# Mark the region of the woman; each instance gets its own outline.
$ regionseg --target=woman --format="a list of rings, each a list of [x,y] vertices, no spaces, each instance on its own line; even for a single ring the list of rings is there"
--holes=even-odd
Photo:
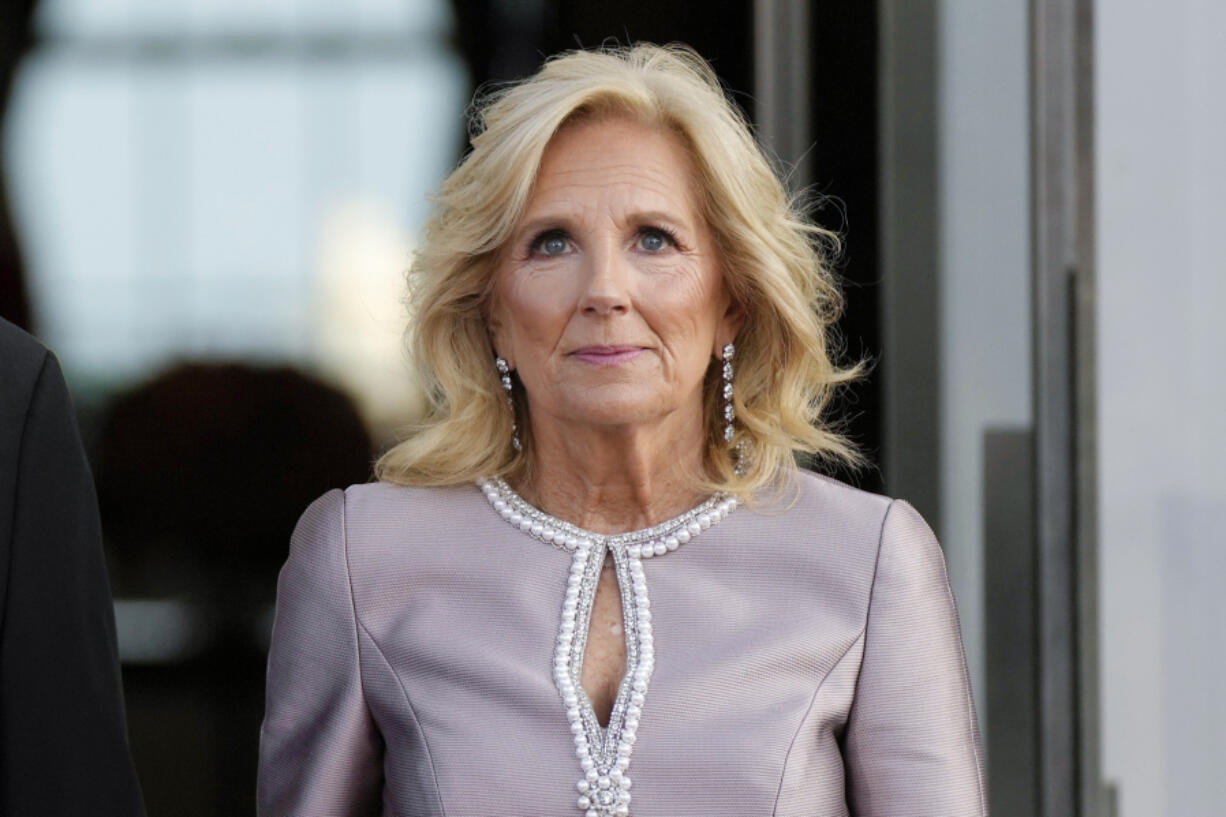
[[[858,373],[831,364],[825,338],[839,299],[819,251],[831,236],[801,219],[706,63],[686,49],[641,46],[629,50],[567,53],[480,107],[471,152],[444,185],[414,268],[412,348],[430,399],[430,412],[377,464],[381,482],[330,492],[305,511],[280,580],[261,748],[259,803],[264,815],[737,815],[985,815],[978,733],[954,606],[939,545],[912,507],[797,470],[794,453],[854,461],[851,447],[819,419],[831,388]]]

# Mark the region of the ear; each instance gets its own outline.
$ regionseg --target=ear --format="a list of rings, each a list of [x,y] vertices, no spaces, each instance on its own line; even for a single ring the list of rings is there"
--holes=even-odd
[[[511,351],[511,345],[504,316],[504,308],[499,299],[495,296],[490,299],[487,318],[487,328],[491,345],[495,355],[503,358],[511,369],[515,369],[514,357]]]
[[[733,343],[743,327],[747,316],[745,308],[738,302],[730,297],[717,329],[714,340],[713,356],[717,359],[723,359],[723,347],[729,343]]]

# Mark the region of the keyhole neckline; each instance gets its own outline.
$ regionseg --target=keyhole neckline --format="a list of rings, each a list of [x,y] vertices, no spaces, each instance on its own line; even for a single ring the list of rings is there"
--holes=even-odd
[[[629,814],[631,780],[627,773],[654,665],[654,643],[651,612],[643,560],[669,553],[727,517],[739,505],[736,497],[719,493],[682,515],[650,528],[618,534],[596,534],[552,516],[526,502],[499,477],[477,481],[494,510],[508,523],[532,537],[571,553],[571,562],[554,651],[553,678],[563,704],[583,777],[577,782],[577,807],[588,817],[623,817]],[[623,612],[626,665],[606,728],[602,727],[582,686],[581,677],[595,596],[606,553],[612,555]]]

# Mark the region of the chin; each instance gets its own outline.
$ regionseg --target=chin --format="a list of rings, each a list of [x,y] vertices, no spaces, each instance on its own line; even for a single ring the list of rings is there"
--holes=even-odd
[[[649,396],[629,394],[603,395],[594,389],[570,403],[563,412],[571,421],[596,426],[614,427],[650,423],[655,421],[679,407],[667,404],[656,396]]]

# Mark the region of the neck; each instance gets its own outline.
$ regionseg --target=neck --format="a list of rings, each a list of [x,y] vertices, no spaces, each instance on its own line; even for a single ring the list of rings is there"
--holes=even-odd
[[[694,487],[702,475],[704,447],[703,424],[694,417],[692,422],[679,422],[677,418],[667,418],[657,424],[595,427],[553,421],[533,423],[534,466],[531,477],[515,487],[525,499],[553,516],[599,533],[618,533],[652,526],[678,515],[698,504],[704,497]]]

